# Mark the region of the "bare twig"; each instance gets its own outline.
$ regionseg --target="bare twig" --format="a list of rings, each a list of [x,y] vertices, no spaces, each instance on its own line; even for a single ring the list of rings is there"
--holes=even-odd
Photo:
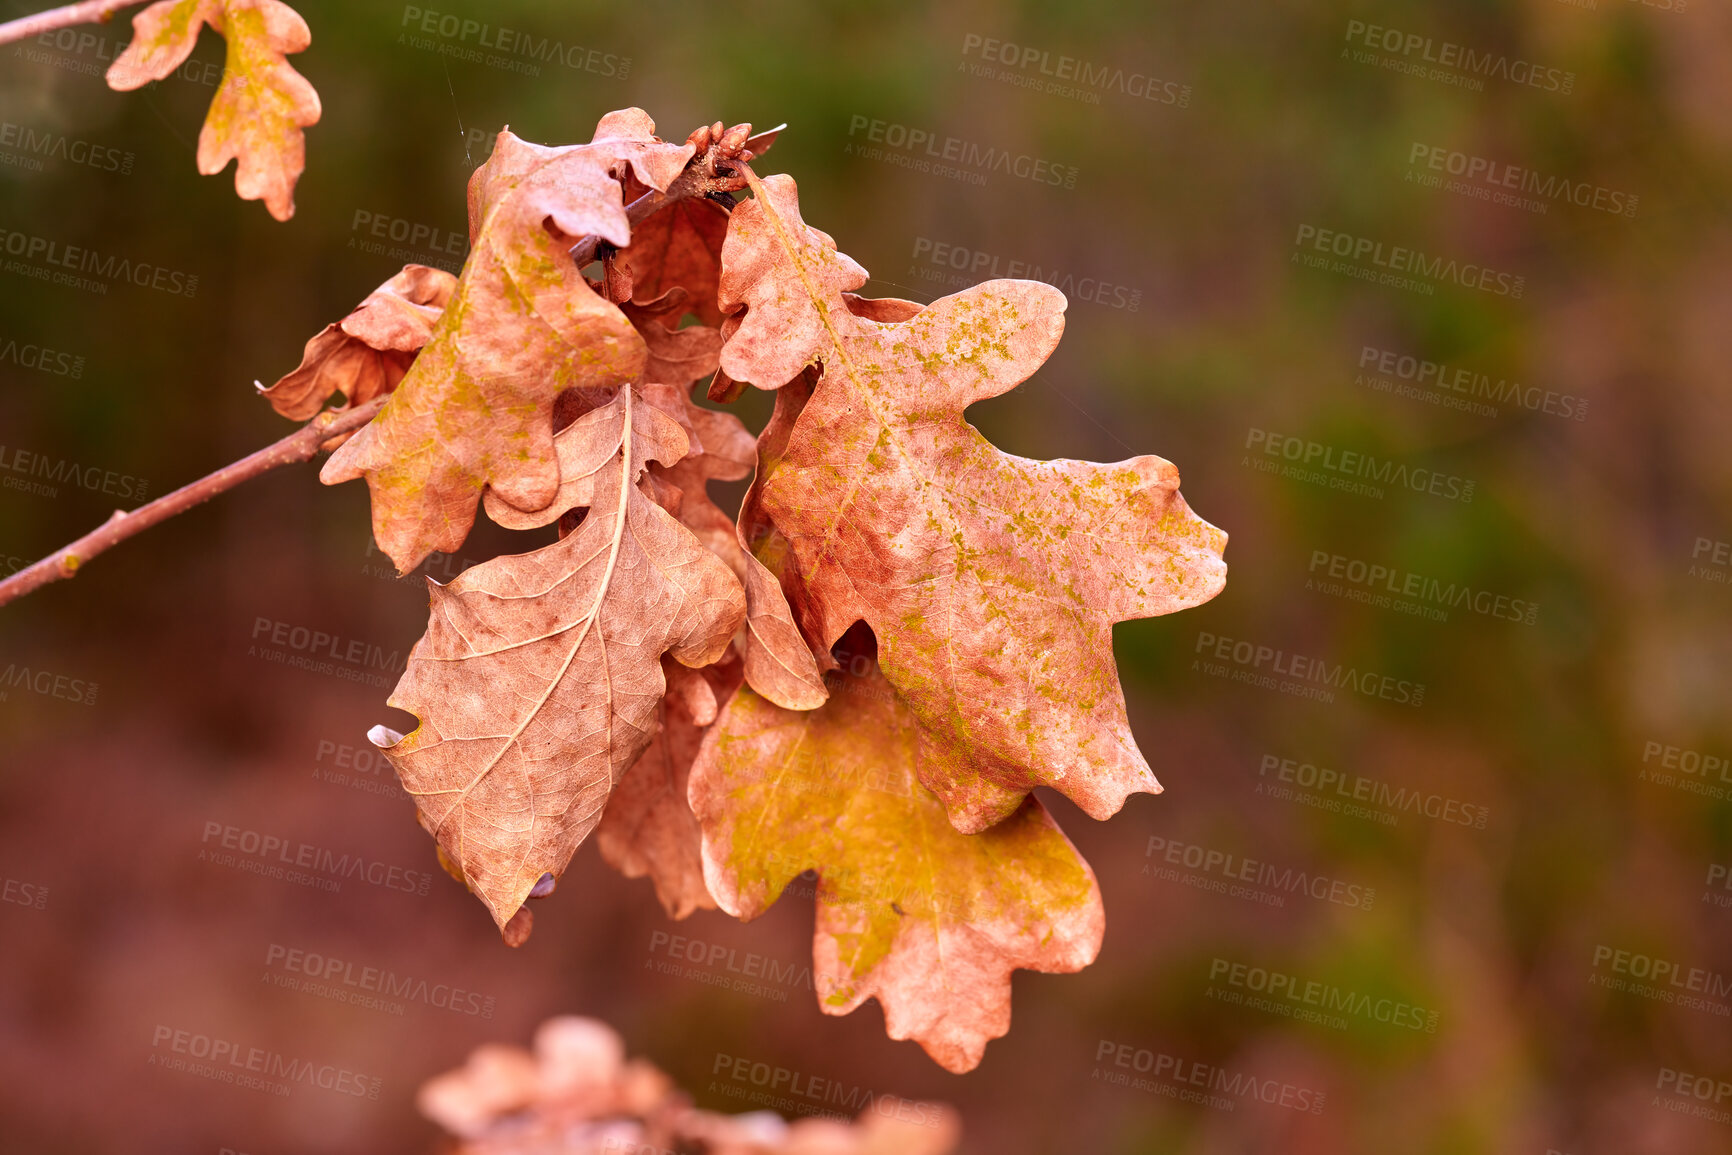
[[[0,44],[9,43],[66,27],[89,23],[106,23],[120,10],[135,6],[145,0],[79,0],[81,1],[0,24]]]
[[[134,535],[242,483],[280,466],[309,461],[326,441],[364,426],[382,407],[387,397],[379,397],[353,408],[327,410],[295,432],[273,444],[130,512],[117,510],[101,527],[0,582],[0,606],[47,584],[75,576],[93,557]]]

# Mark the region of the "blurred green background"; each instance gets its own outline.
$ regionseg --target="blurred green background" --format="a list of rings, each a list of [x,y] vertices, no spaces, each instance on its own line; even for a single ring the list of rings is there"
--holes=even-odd
[[[208,30],[184,75],[123,96],[101,82],[126,22],[0,48],[0,229],[198,277],[191,296],[120,282],[99,293],[0,269],[0,571],[12,572],[107,517],[126,479],[164,493],[288,431],[251,388],[294,367],[304,341],[406,262],[461,263],[465,181],[501,126],[545,144],[586,141],[602,112],[639,104],[672,139],[712,120],[790,126],[758,169],[795,175],[806,217],[875,274],[867,293],[927,300],[989,275],[1040,275],[1071,294],[1065,342],[1034,380],[970,414],[999,446],[1031,457],[1170,458],[1196,511],[1231,534],[1227,591],[1201,610],[1119,626],[1115,638],[1137,738],[1166,788],[1102,824],[1048,799],[1100,877],[1110,920],[1100,960],[1079,976],[1018,975],[1012,1032],[965,1078],[884,1037],[876,1006],[831,1020],[803,988],[759,998],[661,972],[672,933],[793,963],[809,952],[810,899],[791,895],[754,925],[710,913],[671,927],[644,882],[619,880],[585,846],[521,952],[501,947],[479,905],[438,874],[425,898],[352,883],[331,894],[201,860],[213,822],[433,871],[431,848],[385,770],[332,769],[386,711],[390,670],[310,674],[251,653],[262,620],[406,653],[425,625],[425,588],[370,550],[364,487],[321,488],[312,467],[282,470],[131,542],[0,615],[0,1028],[0,1132],[16,1151],[424,1152],[434,1131],[413,1112],[414,1088],[485,1040],[521,1042],[546,1014],[598,1014],[714,1108],[745,1110],[718,1057],[744,1056],[853,1086],[957,1104],[971,1152],[1688,1153],[1732,1150],[1732,733],[1724,707],[1732,680],[1732,228],[1732,10],[1717,0],[1417,3],[568,5],[519,1],[418,6],[301,2],[314,45],[293,60],[324,101],[290,223],[194,171],[193,148],[223,46]],[[164,1026],[346,1066],[381,1080],[376,1102],[301,1087],[283,1099],[152,1066]],[[272,947],[306,950],[484,994],[492,1018],[414,1003],[397,1015],[282,988]],[[1074,188],[993,171],[925,172],[894,127],[1075,169]],[[1406,1005],[1426,1030],[1363,1009],[1307,1022],[1255,1002],[1268,972],[1335,987],[1357,1008]],[[430,12],[563,43],[567,62],[467,50]],[[1324,879],[1321,895],[1223,892],[1229,855]],[[1397,247],[1492,270],[1489,291],[1432,269],[1377,284]],[[1442,478],[1468,501],[1385,481],[1374,494],[1340,487],[1344,454],[1369,455],[1384,477]],[[116,481],[31,488],[36,459]],[[3,134],[12,126],[95,147],[29,154]],[[463,559],[523,548],[483,524]],[[1062,57],[1088,66],[1056,93],[1047,82]],[[1302,694],[1344,667],[1361,687]]]

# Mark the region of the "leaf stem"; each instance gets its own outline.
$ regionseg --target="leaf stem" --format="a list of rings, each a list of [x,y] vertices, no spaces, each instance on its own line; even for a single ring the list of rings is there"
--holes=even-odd
[[[387,400],[382,396],[355,407],[327,410],[295,432],[270,445],[132,511],[117,510],[102,526],[0,582],[0,606],[50,583],[74,577],[92,558],[134,535],[261,474],[284,465],[304,462],[313,458],[325,442],[366,425]]]
[[[81,1],[0,24],[0,44],[9,43],[66,27],[89,23],[106,23],[120,10],[140,4],[145,0],[79,0]]]

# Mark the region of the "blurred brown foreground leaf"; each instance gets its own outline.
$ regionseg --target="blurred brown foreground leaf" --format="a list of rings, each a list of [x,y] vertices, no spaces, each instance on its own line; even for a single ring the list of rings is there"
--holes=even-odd
[[[598,1020],[564,1015],[546,1021],[537,1029],[532,1050],[493,1043],[476,1048],[462,1067],[427,1081],[417,1095],[420,1111],[451,1134],[450,1155],[617,1155],[622,1152],[680,1152],[684,1155],[949,1155],[959,1141],[960,1123],[947,1106],[867,1093],[864,1108],[852,1123],[841,1117],[809,1118],[790,1123],[769,1110],[734,1116],[696,1109],[666,1075],[645,1059],[626,1059],[619,1034]],[[860,1095],[851,1088],[845,1106],[861,1107]],[[776,1085],[775,1072],[765,1071],[764,1085]]]

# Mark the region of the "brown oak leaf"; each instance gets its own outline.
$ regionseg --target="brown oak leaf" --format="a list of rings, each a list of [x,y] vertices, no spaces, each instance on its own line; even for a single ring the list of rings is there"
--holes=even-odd
[[[739,480],[751,474],[756,448],[750,434],[736,416],[694,404],[685,390],[653,386],[646,386],[647,396],[666,399],[662,404],[669,413],[682,411],[700,451],[670,466],[652,468],[683,491],[679,519],[736,574],[744,586],[748,610],[743,650],[745,679],[757,692],[790,709],[810,709],[821,703],[826,695],[817,660],[796,625],[787,598],[769,570],[748,552],[733,519],[712,501],[707,490],[707,480]]]
[[[489,161],[475,172],[470,184],[471,251],[451,302],[431,337],[381,413],[327,461],[320,476],[328,485],[365,476],[372,495],[374,535],[380,547],[406,573],[434,550],[454,552],[467,537],[484,487],[520,510],[539,510],[554,500],[561,480],[554,443],[553,401],[566,388],[612,386],[638,379],[646,357],[645,346],[619,308],[594,293],[567,252],[580,237],[594,234],[623,247],[631,237],[617,174],[626,164],[647,185],[664,190],[694,151],[655,140],[652,121],[639,109],[604,116],[591,144],[552,148],[529,144],[504,130]]]
[[[674,289],[652,305],[626,304],[621,307],[647,345],[648,359],[643,372],[643,382],[688,387],[695,381],[713,374],[719,362],[722,340],[719,330],[703,325],[694,325],[676,329],[666,327],[661,320],[677,313],[685,297],[684,290]]]
[[[660,324],[678,330],[683,313],[690,311],[707,327],[719,326],[722,314],[716,303],[721,251],[728,227],[728,210],[710,199],[696,198],[678,201],[645,219],[634,232],[631,246],[623,255],[633,278],[633,303],[647,305],[675,288],[683,288],[687,294],[679,311],[666,314]]]
[[[612,441],[611,469],[593,481],[588,514],[573,533],[544,548],[475,565],[444,587],[430,581],[431,618],[389,702],[418,716],[419,728],[384,748],[428,829],[503,930],[546,872],[557,877],[599,819],[611,789],[649,744],[666,685],[660,660],[665,653],[691,668],[716,662],[745,617],[744,597],[732,572],[634,484],[646,464],[633,422],[646,409],[633,403],[629,386],[585,428],[602,444]]]
[[[733,210],[725,251],[720,303],[744,316],[722,353],[723,372],[763,388],[779,388],[813,363],[822,374],[775,461],[760,462],[761,510],[785,538],[804,590],[813,646],[832,645],[856,620],[868,622],[878,637],[882,668],[920,722],[922,780],[942,798],[958,830],[975,833],[1017,811],[1030,788],[1050,784],[1098,819],[1114,814],[1131,792],[1160,790],[1130,731],[1112,648],[1113,623],[1172,612],[1207,601],[1225,584],[1224,533],[1193,514],[1179,493],[1177,468],[1154,455],[1111,464],[1031,460],[1002,453],[962,418],[967,405],[1014,389],[1045,361],[1062,335],[1065,296],[1044,282],[997,280],[939,299],[902,322],[877,321],[848,306],[846,293],[865,282],[866,271],[836,250],[829,236],[801,222],[795,182],[781,175],[751,182],[756,197]]]
[[[650,877],[658,899],[671,919],[683,919],[697,909],[716,909],[703,880],[700,831],[687,797],[690,767],[719,709],[718,694],[725,698],[740,684],[740,662],[732,660],[695,671],[663,658],[669,689],[658,709],[659,727],[653,741],[616,786],[593,837],[604,860],[628,878]]]
[[[527,530],[552,524],[570,509],[595,505],[597,486],[618,485],[618,469],[614,466],[624,434],[625,391],[615,391],[608,401],[581,414],[553,437],[560,480],[552,501],[536,510],[522,510],[510,504],[501,494],[490,487],[484,493],[484,507],[490,519],[508,529]],[[684,428],[662,409],[650,403],[639,390],[633,388],[631,400],[634,461],[640,468],[651,462],[677,462],[691,451],[690,439]]]
[[[821,670],[836,668],[828,647],[812,640],[822,635],[822,625],[799,578],[789,543],[762,509],[761,492],[764,478],[774,472],[784,453],[794,425],[812,391],[818,373],[810,367],[776,391],[773,413],[756,440],[760,467],[743,500],[737,524],[738,542],[754,563],[750,577],[760,583],[772,577],[802,628],[808,648]],[[850,312],[873,320],[897,322],[909,319],[921,310],[921,304],[896,298],[864,299],[850,293],[842,294]],[[748,606],[754,605],[754,593],[768,597],[748,579]],[[789,708],[811,708],[806,705],[766,696]],[[729,316],[737,328],[738,314]],[[761,694],[764,687],[754,683]]]
[[[133,17],[133,40],[107,71],[107,82],[115,91],[130,91],[170,75],[190,54],[205,23],[223,36],[227,45],[224,73],[200,133],[196,156],[198,171],[206,176],[220,172],[232,158],[238,160],[235,183],[240,198],[262,199],[273,218],[286,221],[294,214],[294,188],[305,167],[305,128],[319,121],[322,109],[315,89],[286,61],[286,54],[300,52],[310,45],[310,32],[304,20],[281,0],[158,0]]]
[[[361,404],[393,390],[406,373],[417,352],[427,343],[457,284],[457,277],[440,269],[410,264],[372,292],[342,320],[331,324],[307,342],[300,366],[260,393],[280,415],[304,421],[315,415],[333,393],[342,392],[348,404]]]
[[[976,1067],[988,1041],[1009,1031],[1012,970],[1077,971],[1095,959],[1104,929],[1104,912],[1095,876],[1037,799],[1026,797],[1010,817],[980,834],[961,834],[948,821],[943,804],[920,781],[925,744],[913,712],[861,647],[847,661],[851,673],[832,672],[830,700],[812,712],[787,711],[742,688],[723,709],[690,774],[690,802],[702,829],[705,882],[722,909],[745,920],[758,916],[805,869],[819,873],[813,973],[823,1011],[844,1015],[872,996],[881,1001],[890,1038],[915,1040],[943,1066],[958,1073]]]

